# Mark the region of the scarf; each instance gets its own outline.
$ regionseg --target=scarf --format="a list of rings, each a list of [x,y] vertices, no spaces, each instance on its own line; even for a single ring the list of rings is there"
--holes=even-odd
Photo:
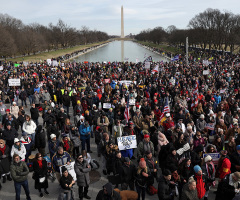
[[[209,177],[211,178],[214,173],[215,169],[213,163],[212,162],[208,165],[206,162],[206,168],[208,176]]]
[[[3,148],[0,148],[0,150],[2,153],[2,155],[4,155],[6,147],[6,146],[5,144]]]
[[[21,145],[17,146],[19,145],[14,144],[14,147],[19,151],[21,150],[20,146],[21,148]]]
[[[39,168],[42,168],[42,160],[37,160],[38,164],[39,164]]]
[[[64,140],[63,143],[64,141],[64,147],[66,150],[67,152],[69,148],[68,140]]]
[[[203,198],[206,192],[205,185],[205,183],[203,181],[202,176],[203,175],[199,176],[196,174],[195,176],[197,180],[196,186],[198,195],[198,198],[201,199]]]

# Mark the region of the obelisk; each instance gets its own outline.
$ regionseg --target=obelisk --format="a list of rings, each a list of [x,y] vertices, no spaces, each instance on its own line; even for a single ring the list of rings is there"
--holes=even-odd
[[[124,38],[124,23],[123,10],[123,5],[121,8],[121,38]]]

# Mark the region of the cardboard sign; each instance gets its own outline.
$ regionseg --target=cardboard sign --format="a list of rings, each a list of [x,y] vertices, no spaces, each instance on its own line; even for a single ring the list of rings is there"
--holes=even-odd
[[[108,109],[111,108],[111,103],[103,103],[103,107],[104,109]]]
[[[135,105],[136,99],[129,99],[129,105]]]
[[[77,180],[76,175],[74,168],[75,161],[73,162],[71,162],[70,165],[64,165],[67,169],[69,174],[74,178],[72,179],[76,181]],[[62,176],[62,165],[60,168],[60,173]]]
[[[203,153],[203,158],[204,158],[208,155],[210,155],[212,158],[212,160],[215,166],[216,165],[218,164],[219,157],[220,159],[220,154],[218,153],[205,153],[204,155]]]
[[[9,86],[21,86],[21,84],[20,79],[8,79],[8,82]]]
[[[137,144],[136,135],[133,135],[129,136],[119,137],[117,138],[118,144],[118,146],[119,150],[123,150],[137,148]]]

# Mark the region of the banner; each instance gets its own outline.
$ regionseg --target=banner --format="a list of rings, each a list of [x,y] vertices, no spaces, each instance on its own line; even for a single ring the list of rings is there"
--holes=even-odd
[[[213,123],[207,123],[205,127],[206,128],[208,128],[208,130],[214,130],[215,126]]]
[[[218,153],[205,153],[204,155],[203,153],[203,158],[204,158],[208,155],[210,155],[212,158],[212,162],[213,160],[214,165],[217,165],[220,157],[220,154]]]
[[[118,146],[119,150],[123,150],[137,148],[137,144],[136,135],[133,135],[129,136],[119,137],[117,138],[118,144]]]
[[[51,64],[53,65],[51,66],[58,66],[58,62],[55,60],[53,60]]]
[[[127,87],[132,83],[136,84],[138,82],[134,81],[135,82],[127,80],[122,80],[124,81],[119,81],[122,85],[124,83]]]
[[[9,86],[21,86],[21,84],[20,79],[8,79],[8,82]]]
[[[203,75],[208,75],[209,74],[209,70],[203,70]]]
[[[76,175],[74,168],[75,161],[73,162],[71,162],[70,165],[64,165],[67,169],[69,174],[72,176],[75,181],[77,180]],[[62,176],[62,166],[58,168],[60,168],[60,173]]]
[[[146,58],[143,63],[150,62],[154,61],[152,60],[152,56],[150,56]]]
[[[150,69],[150,62],[145,62],[145,69]]]

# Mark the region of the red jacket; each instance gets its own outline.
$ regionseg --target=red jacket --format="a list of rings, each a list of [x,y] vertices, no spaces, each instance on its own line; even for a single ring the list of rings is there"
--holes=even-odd
[[[227,175],[231,173],[231,169],[230,171],[231,167],[231,163],[229,159],[227,158],[226,157],[223,161],[221,166],[219,170],[219,178],[222,179]]]

